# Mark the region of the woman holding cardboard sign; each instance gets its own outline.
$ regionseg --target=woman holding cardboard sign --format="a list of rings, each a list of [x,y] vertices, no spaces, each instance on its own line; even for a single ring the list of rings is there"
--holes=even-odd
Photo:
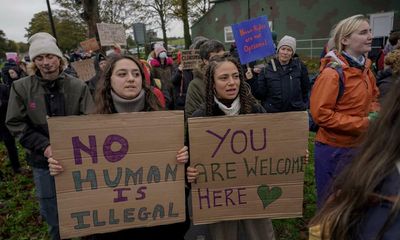
[[[206,102],[198,110],[193,113],[192,117],[211,116],[224,116],[222,115],[232,116],[241,114],[260,113],[265,113],[264,108],[256,102],[250,91],[248,84],[244,82],[244,80],[239,63],[233,58],[226,56],[216,56],[211,58],[206,73]],[[273,227],[270,219],[251,219],[245,220],[226,221],[209,224],[209,228],[213,239],[223,240],[225,239],[234,240],[239,238],[239,226],[243,226],[246,239],[256,240],[261,239],[266,240],[275,239],[274,234]],[[199,173],[197,169],[189,166],[186,171],[189,182],[193,182],[198,178]]]
[[[117,56],[110,60],[98,85],[96,96],[96,113],[103,114],[107,114],[128,112],[155,111],[162,109],[157,97],[146,84],[144,72],[139,61],[133,57],[127,56]],[[94,239],[161,239],[165,237],[172,239],[184,239],[184,236],[189,226],[187,222],[152,227],[131,229],[118,232],[98,235]],[[64,170],[57,160],[52,159],[48,162],[51,175],[58,175]],[[176,159],[178,163],[185,164],[188,160],[188,148],[185,146],[177,152]]]

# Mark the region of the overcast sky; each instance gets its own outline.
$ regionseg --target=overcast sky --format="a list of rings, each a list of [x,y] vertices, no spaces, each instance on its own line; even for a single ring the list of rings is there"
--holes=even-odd
[[[31,19],[35,13],[42,11],[47,11],[47,7],[46,0],[0,0],[0,29],[3,30],[6,35],[6,38],[12,40],[19,42],[27,42],[27,40],[24,36],[26,32],[25,28],[27,28]],[[178,36],[183,36],[182,24],[177,22],[170,24],[171,30],[167,33],[169,37]],[[52,9],[56,9],[55,4],[51,4]],[[161,37],[161,31],[158,31],[158,36]],[[53,2],[52,0],[49,2]]]

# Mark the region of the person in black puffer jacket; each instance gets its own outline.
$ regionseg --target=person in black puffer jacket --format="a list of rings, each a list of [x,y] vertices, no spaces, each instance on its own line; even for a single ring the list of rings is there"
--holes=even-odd
[[[255,97],[260,100],[267,112],[271,113],[278,112],[301,111],[306,111],[308,104],[308,94],[310,89],[310,85],[307,68],[299,59],[293,57],[296,50],[296,41],[293,37],[285,36],[279,42],[277,50],[277,56],[269,61],[269,62],[259,75],[258,79],[252,79],[247,82],[251,85],[252,92]]]

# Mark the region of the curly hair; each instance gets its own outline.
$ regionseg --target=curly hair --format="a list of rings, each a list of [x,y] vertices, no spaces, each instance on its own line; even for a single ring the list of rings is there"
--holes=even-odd
[[[213,116],[212,109],[213,104],[214,106],[214,100],[215,92],[214,85],[215,81],[214,76],[216,69],[224,62],[230,62],[235,65],[239,72],[240,84],[238,96],[240,96],[240,103],[241,105],[240,114],[247,114],[252,113],[252,108],[256,101],[251,92],[250,87],[245,81],[242,69],[240,65],[235,58],[232,57],[228,54],[224,54],[222,57],[217,55],[211,58],[209,63],[206,69],[206,75],[205,73],[206,81],[206,95],[205,99],[206,109],[206,116]]]
[[[119,61],[125,59],[131,60],[133,62],[138,66],[140,73],[142,77],[142,88],[145,92],[145,101],[146,105],[151,111],[162,110],[162,107],[156,96],[150,88],[146,83],[144,71],[140,62],[140,61],[133,57],[128,55],[117,55],[109,60],[106,67],[104,72],[101,75],[100,80],[98,84],[98,88],[96,89],[95,100],[95,113],[102,114],[107,114],[116,112],[111,94],[112,87],[111,86],[111,77],[116,64]]]
[[[400,50],[395,50],[395,51],[388,53],[388,54],[385,58],[385,65],[389,66],[391,69],[394,75],[399,75],[400,73]]]

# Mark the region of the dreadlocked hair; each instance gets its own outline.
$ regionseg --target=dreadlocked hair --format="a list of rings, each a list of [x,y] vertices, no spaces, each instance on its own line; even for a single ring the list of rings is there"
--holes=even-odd
[[[157,97],[146,83],[144,71],[141,64],[139,60],[138,60],[132,56],[126,55],[116,55],[108,61],[104,72],[101,74],[95,96],[95,113],[102,114],[108,114],[116,112],[111,94],[112,89],[111,84],[111,77],[115,66],[117,62],[123,59],[127,59],[132,61],[138,66],[140,73],[142,77],[142,88],[145,92],[145,106],[146,110],[153,111],[161,110],[163,109]]]
[[[206,81],[206,95],[205,99],[206,109],[206,116],[212,116],[213,114],[212,110],[214,103],[215,90],[214,87],[214,78],[215,70],[224,62],[230,62],[234,64],[238,70],[240,80],[240,84],[238,96],[240,96],[240,106],[241,104],[240,114],[247,114],[252,113],[252,107],[256,104],[256,100],[251,93],[250,86],[246,83],[244,79],[244,75],[241,67],[239,63],[235,58],[231,57],[229,53],[227,53],[222,56],[217,55],[209,59],[209,63],[206,69],[205,79]]]

